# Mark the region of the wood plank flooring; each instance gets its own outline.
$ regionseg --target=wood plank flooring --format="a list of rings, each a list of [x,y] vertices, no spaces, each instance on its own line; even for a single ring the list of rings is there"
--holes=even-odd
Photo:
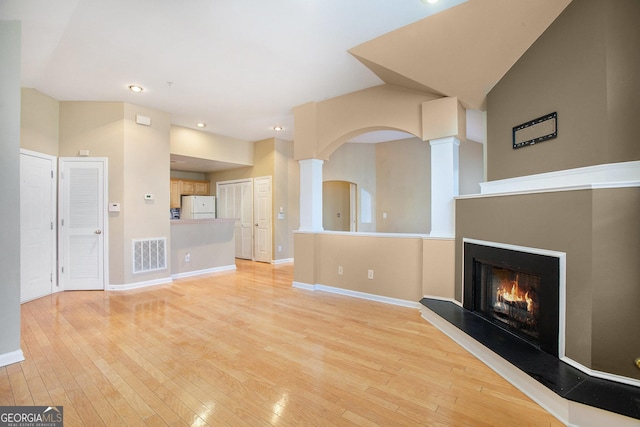
[[[0,369],[0,405],[64,405],[65,426],[167,426],[422,426],[561,426],[556,419],[420,317],[418,310],[335,295],[292,288],[293,265],[276,266],[237,260],[237,271],[201,276],[143,290],[121,292],[81,291],[60,293],[22,304],[22,348],[27,360]]]

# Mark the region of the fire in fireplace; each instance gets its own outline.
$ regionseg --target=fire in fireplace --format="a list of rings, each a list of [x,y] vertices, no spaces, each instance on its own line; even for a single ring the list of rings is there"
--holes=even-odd
[[[476,293],[480,300],[478,312],[489,320],[514,332],[537,345],[539,337],[539,327],[540,305],[539,297],[540,277],[533,275],[481,263],[478,267],[480,271],[480,292]]]
[[[559,277],[559,261],[558,257],[466,242],[464,246],[464,295],[463,306],[497,326],[507,330],[543,350],[555,356],[559,356],[559,302],[560,298]]]

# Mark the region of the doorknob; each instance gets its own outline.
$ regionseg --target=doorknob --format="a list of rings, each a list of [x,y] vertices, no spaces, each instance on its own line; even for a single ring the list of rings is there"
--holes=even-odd
[[[98,234],[99,235],[103,232],[99,229],[95,231],[95,234]]]
[[[256,223],[255,225],[257,228],[258,224],[258,223]]]

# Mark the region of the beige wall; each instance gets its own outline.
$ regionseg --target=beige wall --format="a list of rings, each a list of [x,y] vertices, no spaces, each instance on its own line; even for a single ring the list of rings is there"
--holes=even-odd
[[[350,199],[350,183],[345,181],[323,181],[323,229],[335,231],[350,231],[350,216],[351,212]]]
[[[20,52],[21,26],[19,22],[11,21],[0,21],[0,62],[2,66],[2,77],[0,81],[0,189],[5,200],[14,202],[12,208],[7,209],[0,225],[0,243],[2,250],[0,261],[0,270],[2,274],[0,280],[0,348],[0,356],[11,355],[12,362],[17,360],[15,353],[20,350],[20,250],[20,212],[19,208],[20,192],[20,160],[19,156],[20,140],[20,112],[21,108],[20,91]]]
[[[640,206],[640,188],[603,189],[593,191],[593,310],[592,324],[593,368],[599,370],[618,373],[622,375],[640,379],[640,371],[630,362],[640,355],[640,334],[632,326],[640,324],[640,311],[637,306],[640,301],[640,228],[638,217]]]
[[[636,49],[640,41],[640,28],[633,17],[640,16],[640,2],[633,0],[607,2],[585,0],[572,2],[558,18],[491,91],[487,98],[488,138],[487,151],[488,179],[493,180],[586,166],[640,159],[640,122],[637,118],[637,93],[640,93],[640,60]],[[514,150],[512,146],[512,127],[555,111],[558,113],[558,138],[534,145]]]
[[[121,206],[125,220],[123,237],[124,245],[122,252],[124,269],[124,283],[133,283],[167,277],[171,274],[171,265],[168,269],[155,272],[133,274],[132,255],[132,239],[166,237],[171,249],[169,213],[170,197],[169,179],[170,169],[169,137],[170,117],[168,113],[145,108],[131,104],[124,104],[124,171],[125,189]],[[138,125],[134,120],[137,113],[151,118],[151,126]],[[153,194],[153,200],[144,200],[144,194]]]
[[[429,143],[416,138],[411,138],[397,141],[375,144],[376,156],[376,201],[375,205],[376,217],[376,228],[377,232],[394,233],[429,233],[431,228],[431,184],[430,167],[431,159]],[[382,216],[386,212],[386,219]]]
[[[253,143],[248,141],[227,137],[206,132],[173,125],[170,128],[170,152],[174,154],[238,164],[239,165],[253,165],[254,149]]]
[[[237,168],[228,170],[212,172],[206,174],[206,180],[207,178],[210,182],[211,195],[216,195],[216,182],[239,180],[244,179],[248,179],[253,177],[253,167],[241,167]]]
[[[205,173],[193,172],[177,171],[171,170],[170,173],[170,178],[182,179],[193,180],[202,180],[200,181],[208,180],[207,178],[207,174]]]
[[[294,281],[301,284],[312,285],[322,285],[384,297],[400,299],[406,302],[417,303],[424,295],[453,300],[450,286],[446,286],[453,281],[454,269],[453,265],[455,244],[454,239],[433,239],[416,236],[369,235],[340,233],[299,233],[294,233],[295,247],[295,260]],[[374,279],[368,279],[367,274],[370,269],[374,271]],[[338,266],[342,266],[343,274],[338,274]]]
[[[362,133],[375,130],[388,129],[402,130],[417,136],[422,136],[422,103],[440,97],[422,92],[418,92],[390,85],[382,85],[334,98],[317,103],[310,103],[294,108],[294,113],[296,126],[294,138],[296,142],[294,156],[297,160],[309,158],[327,159],[337,148],[350,139]]]
[[[480,183],[484,181],[484,149],[483,144],[468,140],[466,141],[461,141],[459,148],[459,194],[462,195],[476,194],[480,193]]]
[[[171,222],[171,240],[172,250],[170,255],[171,259],[171,273],[175,275],[204,270],[227,267],[235,267],[235,261],[234,254],[235,250],[234,227],[233,221],[227,222],[223,221],[194,224],[187,221]],[[185,256],[188,252],[190,261],[185,261]]]
[[[451,238],[430,238],[423,240],[423,295],[440,299],[451,300],[455,299],[455,292],[451,285],[454,281],[455,265],[455,239]]]
[[[358,213],[358,231],[394,233],[429,233],[431,204],[430,147],[429,143],[416,138],[374,144],[347,143],[338,148],[323,165],[323,181],[342,181],[355,183],[358,188],[357,201],[360,213],[361,206],[361,189],[370,192],[373,200],[372,224],[362,224],[362,216]],[[461,142],[460,153],[460,186],[462,194],[478,193],[483,174],[482,162],[483,148],[478,142]],[[386,211],[387,219],[382,217]]]
[[[296,268],[294,272],[294,281],[313,285],[317,284],[417,303],[422,297],[422,252],[423,239],[419,237],[411,237],[399,238],[370,235],[318,233],[319,234],[295,233]],[[369,269],[374,270],[374,279],[368,279],[367,275]],[[338,266],[343,266],[343,275],[338,275]],[[305,254],[297,262],[300,251]]]
[[[295,196],[299,183],[298,163],[293,161],[293,142],[272,138],[253,143],[253,151],[252,166],[214,172],[205,175],[211,184],[211,192],[215,195],[217,182],[250,179],[265,176],[272,176],[272,229],[273,233],[272,246],[272,255],[274,261],[293,258],[293,230],[299,227],[298,201],[297,196],[293,199],[291,191]],[[281,206],[284,212],[284,219],[277,218]],[[225,146],[218,147],[222,150]]]
[[[21,148],[58,157],[59,148],[59,102],[52,98],[34,89],[26,88],[22,88],[21,93]]]
[[[376,149],[374,144],[346,143],[331,154],[330,158],[323,163],[323,181],[342,181],[354,183],[357,187],[357,193],[356,202],[358,207],[357,224],[357,231],[362,232],[375,232],[377,215],[375,211],[376,201]],[[371,194],[372,202],[371,222],[363,222],[361,211],[363,207],[361,200],[363,190]]]
[[[133,105],[116,102],[83,102],[65,101],[60,103],[60,135],[59,156],[64,157],[75,157],[81,149],[88,149],[91,157],[107,157],[109,162],[108,171],[109,201],[121,203],[121,212],[109,212],[109,232],[110,284],[118,285],[146,281],[170,276],[170,269],[132,275],[131,239],[165,237],[170,242],[169,218],[167,208],[169,204],[169,116],[165,113]],[[141,114],[151,117],[152,126],[135,125],[135,114]],[[154,200],[146,201],[143,196],[147,193],[154,194]]]
[[[108,172],[108,201],[124,203],[125,180],[124,171],[124,104],[117,102],[80,102],[62,101],[60,105],[60,124],[59,157],[76,157],[81,149],[89,150],[90,157],[105,157],[109,159]],[[127,207],[123,205],[121,213],[109,213],[109,279],[111,283],[124,284],[124,266],[123,262],[124,238],[124,217]]]
[[[274,139],[274,171],[273,182],[274,254],[274,259],[277,260],[293,258],[293,230],[299,228],[299,217],[297,213],[299,208],[299,203],[297,198],[292,198],[291,193],[295,193],[294,189],[299,187],[299,182],[298,163],[293,161],[293,142],[278,139]],[[283,211],[283,220],[278,217],[281,207]]]
[[[273,176],[275,171],[275,140],[271,138],[266,140],[258,141],[254,143],[254,156],[253,161],[254,167],[252,173],[252,177]]]
[[[288,258],[294,257],[294,236],[293,231],[300,229],[300,166],[298,161],[293,159],[294,142],[288,142],[286,159],[288,172],[288,188],[287,192],[288,202],[288,211],[285,211],[287,221],[288,231],[287,229],[288,249],[287,254]]]

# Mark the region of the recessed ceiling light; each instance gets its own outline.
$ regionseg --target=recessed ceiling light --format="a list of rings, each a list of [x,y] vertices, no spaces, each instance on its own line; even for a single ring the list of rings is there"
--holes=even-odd
[[[272,128],[274,131],[279,132],[283,130],[284,128],[281,126],[277,125]]]
[[[196,122],[196,126],[199,128],[203,128],[206,127],[206,124],[201,122],[197,123]]]
[[[144,89],[141,86],[137,85],[129,85],[128,87],[132,92],[139,93],[143,92]]]

